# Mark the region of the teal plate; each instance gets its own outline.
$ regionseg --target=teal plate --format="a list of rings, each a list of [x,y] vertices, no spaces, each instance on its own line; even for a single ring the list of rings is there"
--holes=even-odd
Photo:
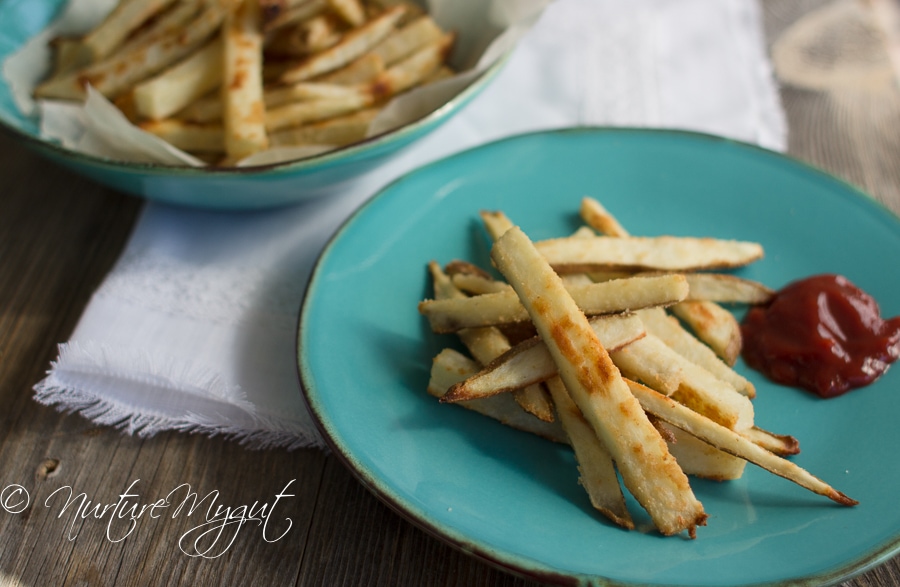
[[[208,209],[243,210],[273,208],[316,198],[338,195],[359,179],[441,126],[458,113],[491,83],[506,63],[508,55],[500,59],[441,107],[399,128],[323,154],[283,163],[237,168],[195,168],[115,161],[72,151],[40,136],[37,118],[25,117],[17,108],[5,76],[0,79],[0,129],[8,132],[28,147],[57,163],[107,186],[145,199],[177,205]],[[15,53],[29,40],[50,25],[65,5],[65,0],[0,0],[0,64]]]
[[[778,154],[744,144],[698,134],[649,130],[575,129],[518,136],[483,146],[426,166],[394,182],[354,214],[331,240],[314,270],[301,311],[298,339],[299,371],[306,400],[324,437],[366,487],[416,524],[465,551],[512,572],[554,583],[612,585],[820,585],[838,582],[892,557],[900,544],[900,467],[896,466],[896,449],[900,444],[900,366],[874,384],[832,400],[819,400],[804,392],[774,385],[740,363],[736,367],[757,385],[756,423],[767,430],[795,435],[803,448],[794,461],[862,503],[854,508],[843,507],[749,464],[742,479],[729,482],[691,481],[710,518],[694,539],[662,536],[650,530],[621,531],[593,512],[579,482],[571,450],[512,429],[459,407],[439,404],[425,392],[432,357],[454,340],[431,333],[415,304],[431,295],[426,263],[461,258],[489,266],[489,245],[478,218],[479,209],[503,210],[535,240],[569,234],[579,225],[577,209],[583,195],[597,197],[633,234],[672,234],[755,240],[764,244],[767,257],[739,273],[777,288],[797,278],[824,272],[842,273],[877,298],[885,315],[900,315],[900,275],[893,266],[900,251],[900,223],[894,215],[855,189],[819,171]],[[646,515],[632,507],[641,528],[648,527]]]

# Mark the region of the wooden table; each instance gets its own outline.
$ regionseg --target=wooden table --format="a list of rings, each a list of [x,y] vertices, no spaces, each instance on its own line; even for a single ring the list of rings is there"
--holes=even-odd
[[[225,440],[170,432],[145,440],[95,426],[80,416],[63,414],[33,401],[31,388],[41,378],[56,354],[56,345],[68,338],[89,298],[122,249],[142,202],[98,185],[43,160],[4,133],[0,135],[0,407],[0,489],[21,483],[37,501],[45,499],[53,490],[67,485],[103,503],[114,500],[133,480],[140,480],[133,490],[144,496],[161,496],[185,482],[202,496],[216,489],[223,504],[239,504],[270,501],[293,478],[292,498],[280,502],[267,536],[273,539],[286,529],[279,521],[289,517],[294,524],[281,540],[266,542],[258,527],[246,527],[223,556],[213,560],[186,557],[177,549],[178,538],[192,526],[188,518],[142,518],[136,531],[122,542],[111,541],[125,531],[124,527],[63,516],[32,506],[18,516],[0,511],[0,586],[87,585],[432,585],[487,586],[532,584],[475,560],[447,546],[408,523],[363,489],[338,461],[317,450],[256,452]],[[789,122],[791,154],[828,170],[865,189],[900,214],[900,100],[895,89],[874,94],[858,87],[815,89],[787,86],[781,91]],[[773,0],[764,4],[767,34],[773,41],[793,22],[823,2]],[[900,585],[900,557],[853,580],[848,585]]]

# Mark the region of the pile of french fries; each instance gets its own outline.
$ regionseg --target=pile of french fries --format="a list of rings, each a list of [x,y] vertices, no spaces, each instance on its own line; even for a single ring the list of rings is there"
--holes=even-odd
[[[395,95],[454,74],[447,62],[456,34],[442,30],[420,6],[401,0],[122,0],[94,30],[79,38],[55,38],[52,43],[56,60],[50,76],[35,88],[34,98],[84,101],[88,85],[112,101],[135,125],[212,164],[227,166],[269,148],[310,146],[318,153],[363,140],[378,111]]]
[[[457,335],[472,357],[447,347],[434,358],[427,392],[444,402],[457,403],[519,429],[572,445],[583,485],[594,508],[621,527],[635,528],[622,485],[646,511],[657,529],[666,536],[687,532],[692,539],[709,517],[691,489],[688,475],[723,481],[740,477],[748,461],[847,507],[858,503],[786,458],[800,451],[797,438],[760,429],[754,422],[754,386],[733,368],[741,347],[740,324],[724,305],[765,303],[774,293],[763,285],[722,271],[747,265],[764,255],[758,243],[704,238],[631,236],[596,199],[583,198],[579,214],[585,224],[569,237],[534,242],[502,212],[481,212],[481,217],[492,240],[491,261],[504,279],[465,261],[455,260],[442,267],[434,261],[429,264],[435,298],[420,302],[418,308],[435,333]]]

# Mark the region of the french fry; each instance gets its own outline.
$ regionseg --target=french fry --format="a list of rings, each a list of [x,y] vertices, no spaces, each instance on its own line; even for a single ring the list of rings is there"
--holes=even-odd
[[[728,365],[733,366],[739,356],[742,345],[742,337],[739,323],[733,314],[715,303],[702,301],[684,301],[672,306],[671,311],[680,319],[689,326],[695,336],[710,346],[717,355]]]
[[[177,64],[152,78],[137,85],[133,91],[136,110],[140,116],[154,120],[161,120],[170,116],[221,85],[223,72],[223,48],[221,38],[212,40],[203,47]]]
[[[380,57],[385,64],[389,66],[412,54],[423,47],[439,40],[445,34],[430,16],[423,15],[401,28],[391,33],[375,47],[372,49],[371,53]]]
[[[387,10],[383,14],[348,32],[339,43],[305,60],[284,72],[281,78],[282,83],[293,83],[310,79],[317,76],[337,69],[351,62],[365,53],[386,37],[404,13],[404,8],[399,6]]]
[[[743,241],[702,238],[664,236],[656,237],[619,237],[598,236],[590,238],[571,237],[545,240],[534,243],[537,248],[555,270],[561,273],[588,272],[605,269],[652,270],[681,272],[705,269],[730,268],[746,265],[762,257],[762,247],[757,243]]]
[[[270,33],[295,24],[313,17],[319,14],[327,8],[327,0],[291,0],[278,9],[274,8],[274,5],[270,4],[264,9],[266,16],[263,22],[263,32]]]
[[[83,58],[85,63],[94,63],[107,57],[125,41],[132,32],[136,30],[146,21],[172,4],[173,0],[121,0],[100,24],[82,38],[81,49],[87,53]]]
[[[354,94],[343,97],[327,99],[320,99],[291,103],[268,110],[265,119],[265,127],[268,132],[273,132],[288,128],[331,118],[369,108],[374,104],[374,100],[371,96],[364,94]]]
[[[741,278],[733,275],[710,273],[693,273],[685,275],[690,286],[689,301],[704,301],[722,303],[760,304],[768,302],[774,294],[773,290],[758,282]]]
[[[612,359],[623,375],[640,381],[724,426],[736,430],[744,430],[752,427],[754,423],[754,410],[751,401],[701,367],[686,359],[666,345],[663,341],[651,334],[647,335],[620,349],[610,353]]]
[[[372,81],[381,73],[385,70],[384,60],[377,55],[371,52],[365,54],[342,67],[323,75],[315,77],[314,80],[319,82],[331,84],[351,85],[364,84]]]
[[[567,444],[568,440],[558,421],[545,422],[527,413],[516,403],[511,394],[500,394],[495,396],[469,401],[457,402],[457,405],[492,418],[512,428],[531,433],[555,442]],[[444,349],[433,359],[427,391],[431,395],[439,399],[451,386],[481,368],[477,362],[453,349]]]
[[[793,482],[817,494],[825,496],[842,505],[853,506],[858,503],[792,462],[774,454],[735,432],[710,420],[649,388],[629,380],[628,386],[643,408],[662,420],[689,433],[719,449],[744,459]]]
[[[304,125],[292,127],[268,134],[271,147],[314,144],[341,146],[363,140],[365,137],[371,122],[380,111],[376,108],[370,108],[346,115]]]
[[[451,388],[441,401],[452,402],[485,397],[511,391],[550,379],[559,373],[547,346],[536,337],[520,343],[485,366],[482,370]],[[645,334],[642,323],[633,315],[616,315],[590,319],[589,323],[599,341],[606,349],[615,351],[641,338]]]
[[[591,316],[628,311],[648,307],[671,304],[687,296],[687,284],[682,275],[671,274],[653,277],[637,277],[572,287],[570,294],[584,313]],[[419,303],[419,310],[428,320],[434,332],[441,333],[455,332],[461,328],[504,324],[527,321],[530,315],[513,291],[502,291],[495,293],[454,300],[426,300]]]
[[[669,449],[683,471],[688,475],[718,481],[724,481],[738,479],[743,475],[747,461],[720,450],[682,430],[661,422],[661,426],[667,429],[667,433],[674,438],[668,445]]]
[[[366,20],[366,15],[364,7],[359,0],[328,0],[329,7],[347,23],[351,26],[356,27],[362,26]]]
[[[34,92],[35,98],[45,98],[82,101],[86,96],[85,88],[88,84],[108,98],[114,98],[136,84],[189,54],[209,39],[222,23],[227,12],[223,0],[210,5],[195,18],[182,30],[169,30],[146,46],[139,46],[127,51],[119,52],[102,61],[83,69],[50,79],[38,85]]]
[[[624,495],[618,481],[612,456],[571,398],[560,377],[554,377],[547,381],[547,386],[556,407],[560,422],[574,451],[580,474],[580,480],[588,495],[593,507],[619,526],[630,529],[634,529],[634,522],[626,506]]]
[[[193,153],[224,153],[225,148],[224,129],[220,124],[197,124],[174,119],[166,119],[155,121],[146,121],[139,123],[138,127],[157,136],[179,149]]]
[[[687,531],[691,537],[696,537],[696,525],[705,525],[707,516],[691,490],[687,478],[668,451],[664,441],[645,415],[585,317],[559,279],[527,236],[515,226],[503,234],[493,246],[491,256],[498,269],[515,289],[546,345],[571,396],[615,460],[626,487],[647,511],[661,533],[671,535]]]
[[[264,92],[265,104],[267,108],[274,108],[294,102],[321,99],[356,97],[368,98],[359,88],[335,84],[308,82],[302,82],[291,85],[266,88]]]
[[[203,6],[201,0],[178,0],[176,3],[147,22],[126,39],[116,51],[122,53],[132,51],[140,47],[145,48],[177,30],[181,30],[197,16]]]
[[[472,274],[455,274],[451,276],[454,283],[458,288],[467,293],[473,295],[477,295],[507,291],[512,291],[512,287],[502,281],[485,278],[481,276]]]
[[[658,337],[671,348],[689,360],[705,369],[718,378],[732,386],[736,390],[750,398],[754,398],[756,394],[755,388],[751,382],[728,365],[709,347],[683,328],[677,319],[668,315],[663,309],[649,308],[637,312],[648,331]]]
[[[257,0],[242,0],[235,11],[230,12],[222,28],[223,60],[223,116],[225,151],[228,158],[239,159],[266,149],[269,145],[266,130],[266,110],[263,98],[262,71],[262,44],[261,17]]]
[[[481,327],[483,328],[463,329],[458,332],[459,338],[472,354],[474,358],[485,366],[504,353],[510,350],[511,346],[505,335],[499,330],[493,327]],[[553,407],[547,394],[539,384],[532,384],[513,391],[514,399],[528,412],[540,419],[548,422],[554,420]],[[436,299],[445,299],[464,298],[465,294],[458,290],[436,262],[432,261],[428,266],[433,279],[435,295]]]
[[[602,234],[612,237],[626,237],[630,236],[629,232],[625,229],[613,215],[609,213],[605,207],[597,200],[589,197],[584,197],[581,201],[579,212],[581,217],[587,225]]]
[[[741,435],[763,448],[777,455],[784,456],[799,454],[800,450],[799,441],[794,437],[790,435],[776,434],[755,426],[751,428],[739,431]]]
[[[314,16],[298,23],[294,26],[284,27],[269,35],[264,46],[264,54],[268,57],[294,58],[307,56],[313,53],[324,50],[338,43],[343,33],[338,27],[335,18],[329,13],[322,13]]]
[[[426,45],[381,73],[370,83],[370,91],[376,96],[382,99],[398,94],[420,84],[446,60],[455,42],[455,33],[446,33],[440,38]]]

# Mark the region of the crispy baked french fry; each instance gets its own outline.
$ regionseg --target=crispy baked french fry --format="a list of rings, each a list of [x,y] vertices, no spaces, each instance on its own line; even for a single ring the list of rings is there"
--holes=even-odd
[[[356,27],[362,26],[366,20],[366,15],[364,7],[359,0],[328,0],[329,7],[347,23],[351,26]]]
[[[707,516],[692,491],[685,475],[667,449],[665,442],[646,416],[583,314],[549,265],[525,234],[514,226],[497,240],[491,252],[491,257],[498,269],[515,289],[546,345],[571,396],[613,457],[626,487],[647,511],[661,533],[672,536],[686,530],[691,537],[696,537],[696,526],[705,524]]]
[[[224,141],[224,128],[218,124],[196,124],[174,119],[166,119],[155,121],[142,121],[138,127],[159,137],[175,147],[191,153],[224,153],[225,148]]]
[[[108,56],[124,42],[132,32],[136,30],[146,21],[169,6],[175,0],[120,0],[112,11],[105,17],[103,21],[82,38],[81,49],[87,52],[84,63],[94,63]]]
[[[511,346],[507,338],[499,329],[492,327],[464,329],[458,332],[459,338],[469,350],[474,358],[485,366],[504,353],[510,350]],[[540,419],[548,422],[554,419],[553,408],[548,395],[540,384],[532,384],[513,391],[514,398],[525,410]],[[464,298],[465,294],[458,290],[436,262],[432,261],[429,265],[436,299],[445,299]]]
[[[588,495],[593,507],[618,525],[630,529],[634,529],[634,523],[626,505],[624,495],[619,484],[612,456],[571,398],[560,377],[554,377],[547,381],[547,386],[556,407],[560,422],[574,451],[580,474],[580,480]]]
[[[707,273],[686,274],[690,288],[688,300],[724,303],[759,304],[768,302],[774,294],[773,290],[758,282],[727,274]]]
[[[88,84],[108,98],[114,98],[129,88],[189,54],[209,39],[222,23],[227,11],[224,5],[216,2],[204,10],[182,30],[169,30],[147,45],[138,46],[128,51],[118,52],[107,59],[83,69],[50,79],[37,86],[34,93],[36,98],[82,100],[86,97],[85,88]]]
[[[395,64],[379,75],[371,82],[370,91],[376,96],[383,99],[400,93],[420,84],[445,61],[455,42],[455,33],[446,33],[441,38],[426,45]]]
[[[672,304],[687,295],[687,286],[683,276],[673,274],[653,277],[637,277],[572,287],[570,293],[584,313],[591,316],[627,311],[648,307]],[[427,317],[434,331],[440,333],[454,332],[462,328],[528,321],[528,312],[513,291],[503,291],[495,293],[454,300],[424,300],[419,305],[419,311]]]
[[[223,72],[223,48],[221,39],[216,38],[177,64],[152,78],[137,85],[133,92],[136,110],[140,116],[154,120],[167,118],[221,85]]]
[[[74,70],[90,64],[90,51],[83,47],[83,41],[81,37],[64,37],[60,36],[50,40],[49,45],[52,51],[54,60],[51,77],[60,77]]]
[[[547,347],[540,339],[535,337],[520,343],[488,364],[476,374],[468,378],[451,388],[442,401],[451,402],[488,396],[516,390],[528,385],[548,380],[559,373]],[[617,315],[590,319],[589,323],[600,343],[607,349],[619,349],[644,336],[643,324],[634,315]]]
[[[612,237],[625,237],[630,236],[628,232],[610,212],[597,200],[589,197],[584,197],[581,201],[579,212],[581,217],[587,225],[602,234]]]
[[[689,360],[702,367],[718,378],[727,383],[744,395],[753,399],[756,395],[755,388],[751,382],[729,366],[709,347],[683,328],[677,319],[669,315],[661,308],[648,308],[637,312],[648,331],[658,337],[671,348]]]
[[[561,273],[586,272],[607,269],[622,269],[680,271],[689,271],[743,266],[761,258],[763,253],[762,248],[758,243],[720,239],[664,236],[656,237],[618,237],[599,236],[590,238],[571,237],[543,240],[534,244],[554,269]]]
[[[478,295],[512,290],[511,286],[502,281],[490,279],[477,275],[471,274],[453,274],[452,279],[456,286],[467,294]]]
[[[790,435],[776,434],[755,426],[749,429],[740,431],[741,435],[763,448],[777,455],[784,456],[799,454],[800,450],[799,441],[794,437]]]
[[[222,93],[225,151],[228,158],[239,159],[266,149],[269,145],[266,130],[266,109],[263,97],[262,70],[262,43],[261,18],[258,0],[241,0],[236,10],[229,13],[222,28],[223,57],[223,89]]]
[[[370,123],[380,111],[376,108],[370,108],[347,115],[299,126],[292,127],[268,134],[271,147],[313,144],[341,146],[363,140],[366,136]]]
[[[391,33],[370,51],[381,58],[385,64],[389,66],[412,54],[423,47],[440,39],[444,34],[442,30],[430,16],[425,15],[418,18],[401,28]]]
[[[265,127],[268,132],[273,132],[287,128],[351,113],[371,107],[375,101],[371,96],[364,94],[353,94],[348,96],[325,99],[318,99],[286,104],[269,110],[266,114]]]
[[[324,50],[338,43],[342,35],[335,18],[329,13],[319,14],[300,22],[293,26],[283,27],[268,36],[264,45],[264,53],[267,58],[291,58],[304,57],[316,52]]]
[[[331,84],[351,85],[364,84],[370,82],[378,75],[385,70],[385,65],[383,61],[379,56],[372,53],[367,53],[342,67],[326,74],[314,78],[314,81]]]
[[[303,61],[294,67],[290,68],[282,74],[281,81],[285,83],[291,83],[307,80],[317,76],[337,69],[349,63],[362,55],[386,37],[406,10],[402,7],[395,7],[386,11],[381,15],[354,29],[347,33],[339,43]]]
[[[752,402],[729,385],[677,353],[652,334],[648,334],[640,339],[618,350],[610,352],[613,361],[624,376],[638,380],[726,427],[737,430],[746,430],[754,425],[754,411]]]
[[[293,102],[308,100],[367,96],[358,88],[341,85],[311,82],[301,82],[296,84],[266,88],[263,92],[266,108],[273,108]]]
[[[179,0],[166,10],[157,15],[127,38],[116,52],[127,52],[139,47],[146,47],[176,30],[181,30],[196,17],[204,6],[200,0]]]
[[[842,505],[850,506],[857,505],[857,501],[850,498],[795,464],[766,450],[743,436],[689,409],[653,390],[630,380],[628,386],[643,408],[660,419],[689,433],[719,449],[744,459],[816,493],[825,496]]]
[[[742,337],[739,323],[733,314],[715,303],[702,301],[684,301],[672,306],[671,311],[691,329],[695,336],[710,346],[717,355],[730,366],[734,365],[740,353],[742,346]]]
[[[673,437],[673,441],[668,443],[669,449],[683,471],[688,475],[718,481],[734,480],[741,477],[745,469],[746,461],[718,449],[682,430],[660,421],[659,425],[667,429],[667,433]]]
[[[502,394],[471,401],[458,402],[457,405],[492,418],[510,427],[537,435],[555,442],[567,443],[568,440],[558,421],[545,422],[527,413],[516,403],[511,394]],[[441,398],[448,388],[470,374],[476,372],[481,367],[477,362],[453,349],[443,349],[433,360],[427,392],[437,398]]]
[[[264,32],[269,33],[295,24],[318,15],[327,8],[327,0],[303,0],[301,1],[291,0],[282,7],[274,10],[273,5],[266,6],[265,12],[266,16],[262,26]]]

